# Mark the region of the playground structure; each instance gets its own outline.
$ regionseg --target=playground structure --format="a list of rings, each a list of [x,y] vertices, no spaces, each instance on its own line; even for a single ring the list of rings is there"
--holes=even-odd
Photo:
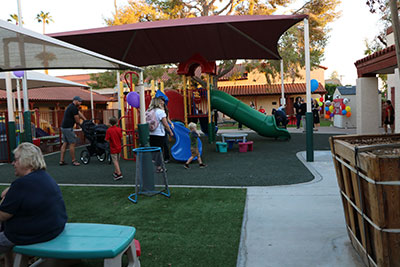
[[[290,135],[287,129],[279,128],[276,123],[274,116],[267,116],[247,105],[234,97],[221,91],[212,88],[211,82],[216,73],[216,65],[215,61],[208,61],[198,54],[195,54],[188,60],[179,64],[177,73],[182,76],[183,86],[182,90],[165,90],[162,82],[156,87],[154,81],[151,81],[151,90],[145,91],[145,111],[149,105],[152,98],[156,96],[156,89],[166,96],[169,100],[168,106],[169,112],[169,116],[171,120],[183,122],[183,125],[178,124],[174,124],[176,129],[174,131],[176,143],[171,147],[171,153],[175,160],[184,161],[190,156],[190,146],[188,143],[188,130],[185,128],[191,120],[195,122],[200,121],[201,129],[208,137],[208,142],[213,144],[216,140],[215,135],[217,122],[212,110],[217,110],[255,131],[262,136],[286,140],[290,139]],[[121,84],[121,113],[120,124],[123,131],[123,159],[135,160],[135,155],[131,151],[139,146],[138,142],[139,136],[138,132],[139,116],[139,106],[134,107],[127,105],[126,96],[123,92],[122,83]],[[205,74],[205,80],[206,88],[203,88],[193,79],[195,71],[199,66],[201,69],[201,73]],[[131,93],[135,91],[135,87],[133,83],[133,75],[139,76],[134,72],[127,72],[123,75]]]

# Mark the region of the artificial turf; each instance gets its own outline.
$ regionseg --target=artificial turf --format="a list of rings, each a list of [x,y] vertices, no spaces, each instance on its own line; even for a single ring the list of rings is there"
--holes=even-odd
[[[90,187],[62,186],[61,188],[69,217],[68,222],[113,224],[134,226],[137,230],[135,237],[140,241],[142,254],[140,258],[141,266],[236,266],[246,195],[246,189],[218,189],[188,188],[171,188],[172,197],[168,198],[158,195],[151,197],[141,196],[137,204],[134,204],[127,199],[131,188],[121,187]],[[88,260],[76,266],[88,267],[103,266],[101,260]]]
[[[270,138],[265,138],[251,132],[247,139],[254,142],[254,151],[245,153],[239,153],[237,144],[227,153],[216,153],[215,144],[208,144],[206,137],[202,137],[203,145],[203,160],[209,167],[200,170],[196,162],[191,165],[191,169],[187,170],[183,168],[183,163],[172,160],[167,166],[168,185],[192,185],[215,186],[262,186],[295,184],[309,181],[313,179],[312,175],[296,156],[297,152],[306,150],[306,134],[296,133],[291,134],[292,138],[288,141],[281,141]],[[121,160],[120,164],[124,175],[123,179],[119,181],[112,181],[113,166],[104,162],[100,162],[93,156],[89,164],[75,167],[70,164],[65,166],[58,166],[59,152],[45,157],[48,166],[47,170],[59,184],[134,184],[134,179],[136,163],[132,161]],[[328,140],[330,134],[314,134],[314,150],[330,150]],[[13,169],[10,163],[0,166],[1,173],[0,183],[10,183],[14,178]],[[78,156],[82,148],[76,151]],[[68,152],[66,158],[69,158]]]

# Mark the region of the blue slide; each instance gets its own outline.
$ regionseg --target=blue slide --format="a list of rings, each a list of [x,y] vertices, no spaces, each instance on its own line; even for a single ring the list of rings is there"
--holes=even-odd
[[[178,122],[173,122],[174,127],[173,131],[176,142],[175,143],[171,148],[171,154],[173,158],[177,161],[187,161],[191,155],[190,146],[189,129],[186,128],[182,123]],[[202,143],[199,137],[198,139],[198,147],[200,154],[201,156],[202,154]]]

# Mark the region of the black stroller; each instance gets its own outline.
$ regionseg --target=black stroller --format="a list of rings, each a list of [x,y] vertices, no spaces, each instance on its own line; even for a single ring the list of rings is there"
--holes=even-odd
[[[111,156],[109,152],[109,143],[105,140],[106,132],[108,127],[103,124],[95,124],[90,120],[85,120],[81,125],[82,130],[86,139],[90,140],[90,144],[86,146],[86,149],[81,152],[80,157],[81,162],[85,165],[89,163],[92,156],[96,156],[99,161],[103,162],[107,159],[107,163],[111,164]]]

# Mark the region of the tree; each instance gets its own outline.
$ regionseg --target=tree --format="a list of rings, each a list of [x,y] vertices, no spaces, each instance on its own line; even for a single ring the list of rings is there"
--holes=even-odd
[[[37,13],[36,19],[39,23],[43,23],[43,34],[45,34],[45,25],[51,23],[49,22],[54,22],[52,18],[49,13],[49,12],[44,13],[42,10],[38,15]]]
[[[116,85],[116,71],[105,71],[107,72],[100,73],[90,74],[90,79],[95,82],[93,83],[88,84],[94,89],[110,88],[114,88]]]
[[[12,18],[7,19],[8,22],[12,22],[15,21],[15,24],[18,25],[19,23],[19,18],[17,14],[10,14],[10,17]]]

